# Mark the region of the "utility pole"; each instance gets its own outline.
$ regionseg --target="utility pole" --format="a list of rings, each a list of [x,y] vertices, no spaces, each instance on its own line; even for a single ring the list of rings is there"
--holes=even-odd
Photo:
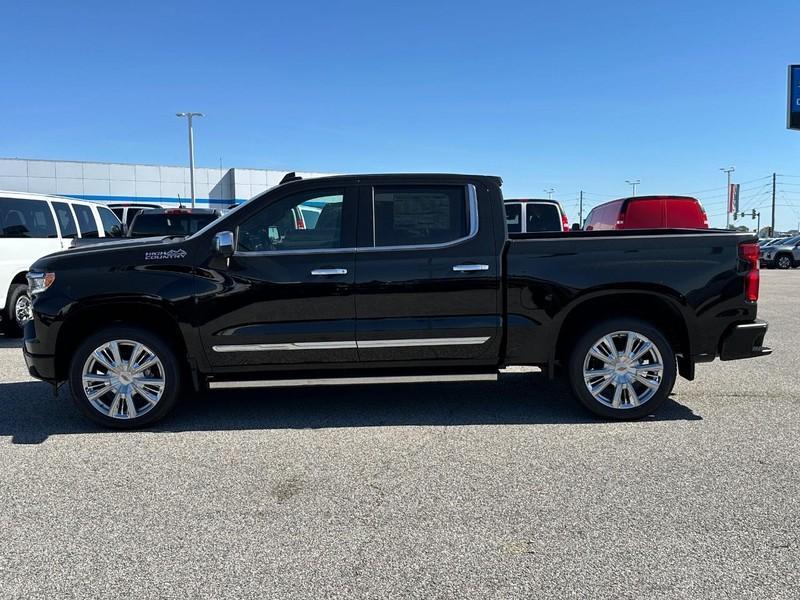
[[[189,153],[190,177],[191,200],[193,209],[195,208],[196,198],[194,180],[194,153],[193,132],[192,121],[193,117],[198,116],[202,117],[204,113],[194,112],[181,112],[176,114],[177,117],[187,117],[188,127]]]
[[[632,197],[636,197],[636,186],[640,184],[642,182],[638,179],[634,180],[626,180],[627,184],[631,185],[632,189]]]
[[[732,166],[724,168],[720,168],[721,171],[725,172],[727,176],[726,199],[726,229],[729,229],[730,225],[730,220],[731,208],[730,204],[731,194],[730,190],[731,178],[731,173],[735,171],[735,167]]]
[[[772,178],[772,195],[771,214],[771,218],[770,237],[775,237],[775,218],[776,196],[776,173],[773,173]]]
[[[583,227],[583,202],[584,194],[583,190],[580,191],[579,200],[579,219],[578,223],[581,228]]]
[[[544,190],[543,191],[548,194],[548,199],[552,199],[552,195],[554,192],[555,191],[554,188],[549,188]]]

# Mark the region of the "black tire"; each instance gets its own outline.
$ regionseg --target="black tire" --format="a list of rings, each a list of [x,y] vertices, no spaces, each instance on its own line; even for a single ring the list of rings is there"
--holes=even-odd
[[[144,328],[129,326],[112,326],[92,335],[79,345],[75,351],[69,369],[69,383],[72,399],[78,409],[90,419],[104,426],[119,429],[133,429],[151,424],[161,419],[173,409],[178,401],[181,389],[181,376],[183,371],[173,348],[159,336]],[[149,406],[141,395],[134,394],[133,402],[143,414],[134,417],[116,418],[103,413],[91,403],[84,389],[82,377],[85,364],[95,350],[114,340],[123,340],[141,343],[156,355],[161,362],[164,371],[160,374],[165,385],[161,396],[154,405],[145,412],[144,408]],[[110,396],[104,394],[105,402]]]
[[[17,338],[21,337],[23,333],[24,323],[17,318],[17,303],[23,298],[28,297],[28,285],[17,283],[10,286],[6,305],[6,309],[4,317],[4,332],[9,337]]]
[[[646,321],[630,318],[610,319],[590,328],[574,345],[568,366],[568,377],[574,394],[586,408],[596,414],[606,418],[622,420],[637,419],[654,412],[667,398],[673,389],[676,378],[676,359],[673,349],[662,333],[655,327]],[[584,361],[594,359],[587,359],[590,350],[601,338],[616,332],[633,332],[638,335],[646,337],[655,347],[662,360],[663,370],[661,371],[660,382],[654,394],[639,405],[616,408],[594,397],[584,381]],[[609,394],[618,387],[614,384],[609,391],[602,393]],[[623,340],[621,335],[613,340],[615,344]],[[647,392],[641,383],[636,383],[636,387]]]
[[[793,257],[789,254],[781,254],[776,256],[774,260],[775,264],[778,269],[786,270],[793,267]]]

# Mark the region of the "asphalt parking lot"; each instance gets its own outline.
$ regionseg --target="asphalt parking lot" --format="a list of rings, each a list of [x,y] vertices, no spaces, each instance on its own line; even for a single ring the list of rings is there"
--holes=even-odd
[[[306,389],[218,393],[185,402],[175,414],[152,430],[130,433],[102,431],[74,412],[64,389],[56,399],[48,386],[28,378],[17,341],[0,339],[0,598],[158,597],[163,598],[486,597],[645,598],[799,598],[800,590],[800,272],[763,271],[760,316],[771,322],[767,340],[775,353],[767,358],[699,366],[695,383],[679,380],[673,399],[655,417],[631,424],[596,421],[571,400],[565,387],[535,373],[503,375],[501,383]]]

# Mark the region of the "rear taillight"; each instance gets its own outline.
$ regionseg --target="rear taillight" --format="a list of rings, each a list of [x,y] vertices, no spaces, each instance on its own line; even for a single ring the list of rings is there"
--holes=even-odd
[[[294,214],[295,214],[295,226],[297,230],[304,230],[305,228],[305,224],[304,219],[301,212],[297,209]]]
[[[760,279],[759,266],[759,248],[757,243],[753,242],[751,243],[743,243],[739,245],[739,256],[747,265],[747,270],[745,274],[745,296],[748,301],[755,302],[758,300]]]
[[[562,225],[563,231],[567,232],[570,231],[570,227],[568,218],[566,214],[562,212]]]

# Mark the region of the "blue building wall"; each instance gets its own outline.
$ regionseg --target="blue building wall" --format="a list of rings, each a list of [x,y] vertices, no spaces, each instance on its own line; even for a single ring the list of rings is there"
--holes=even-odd
[[[105,202],[150,202],[169,206],[190,205],[191,199],[189,167],[138,164],[106,163],[10,158],[0,158],[0,190],[52,194]],[[223,207],[247,200],[277,184],[287,172],[283,170],[239,168],[201,168],[195,168],[195,190],[198,207]],[[304,178],[324,176],[330,173],[298,172]]]

